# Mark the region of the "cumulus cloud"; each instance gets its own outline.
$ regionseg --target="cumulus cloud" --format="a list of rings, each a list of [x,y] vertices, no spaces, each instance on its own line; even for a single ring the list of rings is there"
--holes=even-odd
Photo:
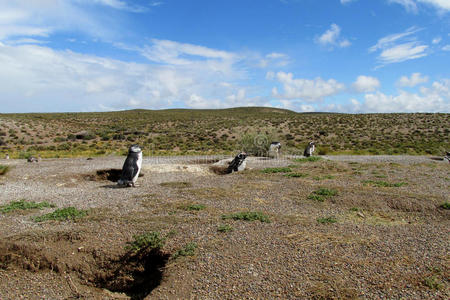
[[[390,3],[394,3],[402,5],[406,10],[410,12],[417,13],[418,9],[415,1],[413,0],[389,0]]]
[[[380,82],[377,78],[368,76],[367,76],[362,75],[357,77],[356,81],[352,84],[352,87],[355,91],[360,92],[372,92],[379,88],[380,86]]]
[[[428,77],[426,76],[422,76],[421,73],[412,73],[410,77],[404,76],[403,76],[397,81],[397,85],[400,87],[414,87],[420,84],[428,82]]]
[[[282,99],[300,99],[313,102],[316,101],[321,100],[325,97],[337,94],[346,88],[345,86],[333,79],[325,80],[318,78],[312,80],[306,79],[294,79],[292,73],[278,72],[276,78],[283,88],[281,94],[275,86],[272,90],[272,96]]]
[[[358,1],[356,0],[340,0],[341,4],[347,4],[351,2]]]
[[[192,107],[226,107],[264,104],[263,100],[253,97],[248,97],[244,88],[232,83],[245,79],[245,73],[235,63],[235,54],[206,48],[180,44],[182,46],[179,55],[186,53],[197,54],[201,58],[179,64],[175,55],[167,59],[160,59],[161,63],[134,63],[72,52],[68,50],[62,51],[52,49],[43,45],[12,45],[0,44],[0,89],[2,93],[1,103],[7,101],[12,112],[26,107],[26,111],[84,111],[126,109],[131,107],[150,108],[166,108],[174,105]]]
[[[347,47],[351,45],[350,41],[348,39],[342,38],[340,37],[341,29],[337,24],[332,24],[328,30],[324,33],[318,37],[316,39],[316,43],[317,43],[323,46],[327,46],[332,47],[334,46],[342,48]]]
[[[450,44],[448,45],[446,45],[443,47],[442,48],[443,51],[450,51]]]
[[[442,40],[442,38],[441,37],[437,37],[432,40],[432,44],[439,44]]]
[[[389,95],[379,92],[367,94],[364,97],[364,101],[361,103],[354,98],[351,102],[353,111],[358,112],[386,113],[399,112],[450,112],[450,79],[444,79],[440,81],[436,81],[429,87],[422,87],[419,93],[411,93],[401,90],[400,90],[398,95]]]

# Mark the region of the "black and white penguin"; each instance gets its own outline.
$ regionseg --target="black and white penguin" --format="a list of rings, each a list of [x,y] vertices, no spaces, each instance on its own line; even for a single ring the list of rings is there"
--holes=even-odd
[[[444,157],[444,161],[446,158],[449,162],[450,164],[450,152],[447,151],[445,156]]]
[[[127,186],[131,186],[135,187],[135,184],[140,172],[142,164],[143,157],[141,148],[137,145],[132,145],[129,149],[128,155],[125,161],[122,169],[122,173],[120,178],[118,181],[118,185]]]
[[[247,156],[248,155],[244,152],[241,152],[230,162],[228,167],[227,169],[228,173],[230,173],[244,170],[246,166],[246,162],[245,160]]]
[[[307,146],[304,151],[304,156],[306,157],[310,157],[313,153],[315,150],[315,144],[314,142],[310,142]]]
[[[35,162],[39,162],[39,159],[33,156],[30,156],[27,160],[27,162],[31,162],[31,163]]]
[[[275,155],[278,159],[279,155],[281,148],[281,143],[279,142],[272,142],[269,148],[269,154],[275,154]]]
[[[10,159],[10,158],[9,154],[6,154],[5,157],[5,159]]]

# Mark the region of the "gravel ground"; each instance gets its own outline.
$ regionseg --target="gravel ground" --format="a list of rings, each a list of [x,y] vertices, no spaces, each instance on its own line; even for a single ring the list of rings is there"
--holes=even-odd
[[[449,199],[450,163],[423,156],[324,156],[322,161],[310,163],[297,163],[291,159],[270,160],[250,157],[247,164],[250,170],[223,176],[211,173],[208,165],[224,156],[191,157],[145,157],[137,188],[117,188],[114,182],[91,179],[97,170],[121,169],[124,157],[61,159],[46,159],[38,163],[28,163],[23,160],[1,160],[0,164],[12,166],[6,176],[0,177],[0,206],[14,200],[47,201],[59,207],[73,206],[90,210],[88,218],[78,221],[36,223],[30,218],[52,210],[14,213],[0,213],[0,250],[7,249],[7,254],[0,259],[0,299],[65,299],[69,298],[102,299],[184,299],[402,299],[449,299],[449,211],[438,207]],[[164,277],[158,286],[144,295],[133,296],[128,292],[111,292],[96,283],[102,268],[113,264],[124,251],[124,245],[133,235],[152,230],[158,231],[167,237],[163,252],[173,254],[189,243],[196,243],[195,255],[168,259],[164,269]],[[241,211],[259,211],[268,216],[271,222],[224,220],[220,216]],[[338,194],[317,202],[307,198],[316,190],[324,187],[336,190]],[[264,174],[259,169],[290,166],[299,177],[287,177],[285,173]],[[406,184],[399,187],[378,187],[373,184],[377,181]],[[190,204],[203,204],[205,209],[197,211],[185,209]],[[317,218],[333,217],[337,223],[320,224]],[[226,224],[233,229],[228,232],[218,232],[218,226]],[[35,265],[44,258],[51,267]]]

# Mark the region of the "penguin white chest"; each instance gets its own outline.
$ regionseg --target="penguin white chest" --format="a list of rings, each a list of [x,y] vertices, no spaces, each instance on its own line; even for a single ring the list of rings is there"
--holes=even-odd
[[[238,167],[238,171],[243,171],[246,167],[246,161],[244,160]]]
[[[132,182],[134,183],[136,182],[138,177],[139,177],[139,174],[142,166],[143,156],[141,151],[138,155],[138,158],[136,163],[138,168],[138,169],[135,176],[132,178]]]

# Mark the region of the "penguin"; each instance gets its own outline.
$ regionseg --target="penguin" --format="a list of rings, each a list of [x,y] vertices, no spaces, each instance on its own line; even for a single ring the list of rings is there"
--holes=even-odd
[[[446,158],[449,162],[450,164],[450,152],[448,151],[447,151],[445,156],[444,159],[445,160]]]
[[[315,144],[314,142],[310,142],[307,146],[304,151],[304,156],[306,157],[310,157],[313,153],[315,150]]]
[[[5,157],[5,159],[10,159],[10,158],[9,154],[6,154]]]
[[[277,158],[279,157],[279,153],[281,149],[281,143],[279,142],[273,142],[270,144],[269,153],[275,153]]]
[[[246,163],[245,158],[246,160],[247,155],[245,152],[241,152],[230,162],[228,168],[227,167],[227,172],[230,173],[244,170],[246,167]]]
[[[27,162],[31,162],[31,163],[35,162],[39,162],[38,158],[34,157],[35,156],[30,156],[27,160]]]
[[[118,185],[130,187],[131,186],[135,187],[135,184],[140,172],[142,164],[143,157],[141,148],[137,144],[130,146],[128,154],[123,166],[121,176],[117,183]]]

